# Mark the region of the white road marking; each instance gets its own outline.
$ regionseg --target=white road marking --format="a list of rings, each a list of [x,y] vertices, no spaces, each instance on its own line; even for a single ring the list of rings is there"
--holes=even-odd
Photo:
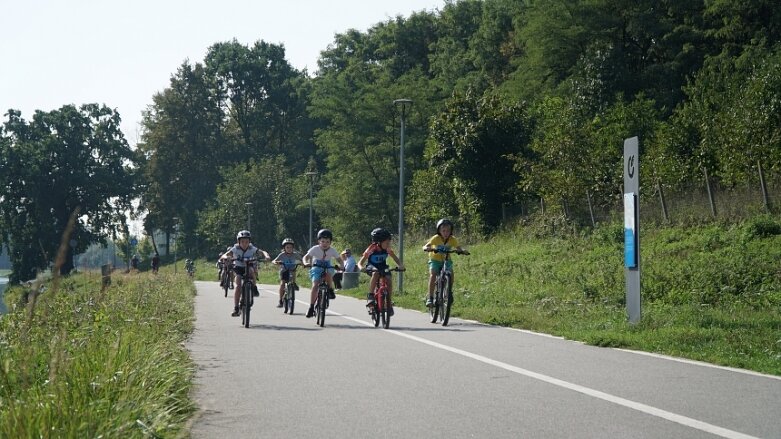
[[[721,427],[644,404],[555,378],[515,366],[453,347],[408,334],[397,330],[379,328],[383,331],[475,360],[512,372],[612,403],[689,427],[722,437],[730,439],[760,439],[756,437]],[[329,313],[366,326],[373,326],[374,323],[331,311]]]

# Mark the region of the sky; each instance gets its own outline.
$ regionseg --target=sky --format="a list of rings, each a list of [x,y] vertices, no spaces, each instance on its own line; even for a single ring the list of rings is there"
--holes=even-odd
[[[445,6],[445,0],[225,0],[216,1],[196,0],[0,0],[0,110],[5,121],[7,109],[21,110],[23,119],[31,120],[35,110],[50,111],[69,104],[99,103],[118,110],[122,119],[122,131],[130,144],[134,146],[139,137],[141,114],[152,101],[152,96],[167,87],[171,76],[184,61],[202,62],[208,47],[217,42],[235,39],[248,46],[259,40],[285,46],[287,60],[296,68],[316,72],[319,53],[334,41],[334,35],[352,29],[364,31],[376,24],[400,15],[407,17],[414,11],[436,11]]]

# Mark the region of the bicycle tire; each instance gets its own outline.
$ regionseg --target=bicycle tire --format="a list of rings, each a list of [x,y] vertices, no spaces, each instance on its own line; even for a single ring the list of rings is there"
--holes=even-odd
[[[294,312],[295,300],[295,290],[292,283],[287,283],[287,295],[285,301],[285,309],[291,316]]]
[[[443,285],[442,322],[442,326],[447,326],[449,321],[450,314],[453,300],[452,299],[452,277],[448,274],[445,278]]]
[[[439,315],[439,309],[441,305],[441,299],[440,301],[441,293],[441,276],[437,276],[435,283],[435,289],[434,293],[433,302],[429,309],[430,315],[430,323],[437,323]]]
[[[242,299],[243,303],[242,312],[242,323],[245,328],[249,328],[252,296],[252,292],[251,283],[245,281],[242,286]]]
[[[379,309],[375,301],[375,304],[371,306],[372,313],[371,316],[375,327],[378,327],[380,323],[380,316]]]
[[[381,314],[384,328],[387,329],[389,328],[390,322],[391,317],[389,312],[390,310],[390,303],[389,296],[386,291],[383,292],[381,296],[382,303],[382,307],[381,305],[382,310]]]
[[[227,297],[230,284],[229,276],[227,273],[223,273],[222,278],[222,284],[224,291],[224,297]]]
[[[317,307],[316,311],[317,315],[317,323],[320,327],[324,327],[325,321],[325,317],[327,306],[327,298],[328,294],[326,286],[320,286],[318,290]]]

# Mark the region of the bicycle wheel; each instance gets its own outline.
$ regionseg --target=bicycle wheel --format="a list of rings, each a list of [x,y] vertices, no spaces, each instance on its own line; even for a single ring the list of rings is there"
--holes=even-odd
[[[453,300],[452,291],[452,279],[450,274],[447,274],[443,283],[442,295],[443,299],[442,304],[442,325],[447,326],[448,324]]]
[[[317,317],[317,323],[320,327],[324,327],[326,310],[327,308],[327,298],[328,294],[326,286],[321,286],[318,291],[317,305],[316,309]]]
[[[371,307],[371,317],[375,327],[378,327],[380,323],[380,311],[378,306],[376,302]]]
[[[387,291],[383,291],[381,296],[382,304],[381,309],[382,307],[381,317],[382,315],[383,327],[388,330],[391,318],[390,313],[390,299]]]
[[[440,275],[435,280],[435,290],[432,304],[429,308],[430,318],[430,323],[436,323],[439,316],[439,308],[441,305],[441,290],[442,284]]]
[[[295,302],[295,290],[292,283],[286,283],[286,294],[284,306],[285,308],[285,312],[291,315],[293,314]]]
[[[246,329],[249,327],[250,319],[250,314],[252,299],[252,288],[250,282],[245,281],[242,286],[242,300],[241,298],[243,304],[242,309],[242,323]]]

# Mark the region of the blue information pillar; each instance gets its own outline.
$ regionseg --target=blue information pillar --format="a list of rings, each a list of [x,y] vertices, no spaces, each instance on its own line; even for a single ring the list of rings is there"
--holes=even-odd
[[[639,176],[639,142],[637,136],[624,140],[624,224],[625,236],[624,259],[626,286],[626,303],[629,322],[633,324],[638,323],[641,317],[640,253],[639,214],[640,209]]]

